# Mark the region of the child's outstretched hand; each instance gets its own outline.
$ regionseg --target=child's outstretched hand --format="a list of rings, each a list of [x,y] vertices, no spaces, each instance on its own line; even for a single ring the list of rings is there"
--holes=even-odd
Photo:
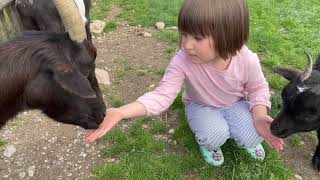
[[[108,109],[106,114],[107,114],[103,121],[98,129],[91,131],[87,133],[85,139],[85,143],[91,143],[100,138],[116,125],[122,118],[122,113],[116,108],[110,108],[112,109]]]
[[[277,151],[282,150],[283,150],[283,147],[284,143],[282,139],[277,137],[272,134],[270,129],[271,123],[273,120],[269,115],[265,115],[263,116],[262,116],[255,118],[253,122],[256,129],[259,135],[264,138],[264,139],[270,147],[271,147],[277,150]]]

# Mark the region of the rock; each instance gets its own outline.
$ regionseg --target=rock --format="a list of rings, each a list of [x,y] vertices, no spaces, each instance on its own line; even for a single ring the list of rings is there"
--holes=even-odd
[[[8,175],[4,175],[3,178],[8,178],[10,176]]]
[[[177,145],[177,141],[175,139],[173,142],[174,145]]]
[[[165,23],[163,22],[157,22],[155,26],[156,26],[157,29],[161,30],[165,28]]]
[[[143,37],[152,37],[151,33],[145,32],[143,33]]]
[[[23,179],[25,177],[26,173],[24,172],[20,172],[18,176],[19,176],[19,179]]]
[[[175,130],[173,129],[171,129],[167,132],[170,134],[174,134]]]
[[[34,175],[35,170],[36,166],[34,165],[32,166],[30,166],[27,170],[28,175],[31,177],[35,176]]]
[[[295,179],[299,180],[303,180],[303,179],[300,175],[296,174],[294,175]]]
[[[108,163],[112,163],[116,161],[114,158],[110,158],[110,160],[108,157],[107,161]]]
[[[87,154],[82,151],[79,156],[83,157],[83,158],[87,156]]]
[[[110,85],[110,80],[108,72],[104,70],[96,68],[95,70],[96,76],[97,79],[99,84]]]
[[[99,20],[95,20],[91,23],[90,24],[90,29],[92,33],[101,34],[103,31],[106,25],[106,22]]]
[[[10,157],[16,152],[16,148],[12,145],[8,145],[8,147],[7,145],[3,153],[4,156],[9,158]]]

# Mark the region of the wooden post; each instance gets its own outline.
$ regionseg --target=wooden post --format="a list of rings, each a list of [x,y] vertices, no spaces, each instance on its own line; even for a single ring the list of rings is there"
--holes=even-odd
[[[0,11],[2,11],[2,9],[3,9],[9,4],[15,1],[13,0],[0,0]]]
[[[20,32],[22,28],[20,18],[14,6],[14,0],[0,0],[0,42],[6,41],[7,40],[15,36],[16,36],[16,34]]]

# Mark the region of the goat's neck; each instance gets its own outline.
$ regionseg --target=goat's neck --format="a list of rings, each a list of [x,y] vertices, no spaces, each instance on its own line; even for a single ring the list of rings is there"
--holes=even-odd
[[[11,59],[13,58],[2,59],[0,51],[0,85],[1,83],[0,92],[0,128],[7,121],[16,115],[20,111],[26,108],[25,103],[24,105],[23,95],[25,87],[30,79],[30,76],[34,73],[31,67],[30,63],[26,63],[25,61],[21,61],[21,59],[17,58]],[[37,69],[36,66],[32,68]]]

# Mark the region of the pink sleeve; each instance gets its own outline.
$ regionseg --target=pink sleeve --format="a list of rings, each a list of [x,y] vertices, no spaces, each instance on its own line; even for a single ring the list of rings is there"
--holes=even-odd
[[[249,57],[248,67],[247,72],[248,80],[245,86],[248,94],[250,106],[250,109],[257,105],[263,105],[269,108],[270,109],[271,108],[270,95],[269,87],[261,68],[258,56],[254,53],[250,53],[248,59]]]
[[[147,116],[156,115],[157,115],[166,110],[172,103],[179,92],[184,81],[185,77],[183,72],[180,66],[178,65],[180,64],[182,60],[180,56],[176,54],[171,63],[167,68],[163,78],[160,82],[157,88],[154,90],[145,94],[137,99],[138,102],[142,103],[145,107],[147,112]]]

